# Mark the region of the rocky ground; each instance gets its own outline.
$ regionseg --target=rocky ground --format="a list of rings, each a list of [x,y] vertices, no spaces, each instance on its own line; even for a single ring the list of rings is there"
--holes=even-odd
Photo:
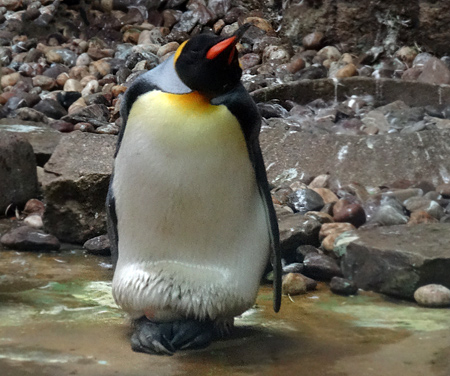
[[[272,2],[212,0],[127,2],[121,1],[82,3],[10,0],[0,0],[0,61],[1,65],[0,128],[0,177],[0,210],[8,217],[0,229],[4,249],[58,251],[61,242],[84,243],[89,253],[109,254],[105,233],[104,203],[118,130],[122,127],[119,112],[121,96],[134,78],[171,56],[182,41],[203,31],[229,36],[245,21],[253,24],[239,45],[244,83],[257,102],[264,121],[261,141],[279,220],[286,274],[283,289],[287,295],[301,294],[315,288],[315,280],[327,280],[335,293],[355,294],[359,288],[374,290],[431,306],[450,306],[448,270],[450,255],[447,238],[450,219],[450,177],[448,131],[450,127],[450,59],[438,42],[442,36],[437,8],[445,15],[446,5],[436,1],[406,14],[388,3],[362,27],[348,34],[349,19],[357,23],[369,15],[354,16],[360,7],[349,2],[306,2],[299,4]],[[417,32],[433,14],[437,18],[426,37]],[[313,25],[303,30],[295,21],[299,14]]]

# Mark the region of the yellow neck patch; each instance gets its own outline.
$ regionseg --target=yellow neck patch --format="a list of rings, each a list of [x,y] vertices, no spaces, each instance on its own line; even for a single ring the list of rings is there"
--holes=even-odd
[[[186,94],[174,94],[157,91],[151,91],[139,97],[133,105],[130,112],[125,132],[125,137],[128,132],[141,132],[143,137],[148,136],[159,144],[177,148],[197,148],[201,149],[208,148],[237,147],[246,151],[246,142],[237,118],[223,105],[211,105],[208,99],[197,92]]]

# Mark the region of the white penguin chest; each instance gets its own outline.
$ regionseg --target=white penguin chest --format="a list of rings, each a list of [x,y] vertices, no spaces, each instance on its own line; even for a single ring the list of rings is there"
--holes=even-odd
[[[245,140],[238,122],[225,106],[212,106],[197,94],[177,95],[153,91],[140,97],[132,107],[119,153],[116,159],[114,188],[119,221],[126,223],[144,223],[153,244],[174,243],[165,249],[178,249],[186,239],[192,239],[196,246],[210,247],[211,238],[228,236],[240,226],[247,226],[255,211],[255,200],[260,201],[253,169],[249,158]],[[125,236],[130,236],[135,240],[143,237],[138,228],[129,228],[121,236],[119,228],[119,242]]]

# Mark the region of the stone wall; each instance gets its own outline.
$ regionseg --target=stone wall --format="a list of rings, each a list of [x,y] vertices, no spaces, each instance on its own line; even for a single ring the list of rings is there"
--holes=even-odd
[[[324,33],[330,43],[339,43],[344,51],[363,51],[377,45],[384,46],[389,53],[397,45],[414,45],[415,43],[426,50],[441,55],[449,54],[448,42],[450,38],[450,2],[441,0],[399,0],[395,1],[385,0],[372,1],[342,0],[318,0],[314,1],[303,1],[298,4],[292,3],[285,8],[281,32],[295,43],[301,43],[303,36],[314,31],[320,31]]]

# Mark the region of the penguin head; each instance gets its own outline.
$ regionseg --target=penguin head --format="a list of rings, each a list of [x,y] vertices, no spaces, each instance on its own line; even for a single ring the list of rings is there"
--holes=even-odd
[[[243,24],[231,37],[225,38],[209,34],[204,34],[198,35],[182,43],[176,52],[174,59],[175,69],[182,82],[192,90],[211,97],[216,97],[229,91],[237,85],[240,81],[242,71],[240,67],[235,46],[244,33],[250,26],[250,24]]]

